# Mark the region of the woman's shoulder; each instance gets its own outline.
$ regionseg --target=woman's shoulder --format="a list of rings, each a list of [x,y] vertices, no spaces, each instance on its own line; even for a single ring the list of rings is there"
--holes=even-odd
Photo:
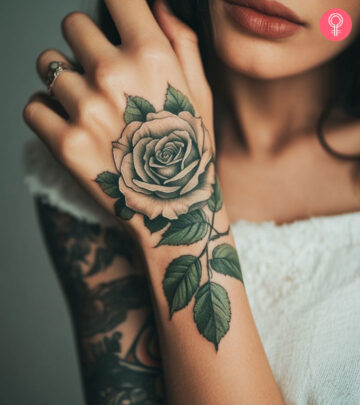
[[[259,248],[272,250],[276,245],[279,249],[286,246],[292,249],[302,246],[307,247],[320,252],[329,249],[333,249],[341,246],[356,245],[360,244],[360,209],[353,211],[330,215],[312,216],[308,218],[300,219],[287,223],[278,224],[274,221],[266,221],[256,222],[243,219],[238,220],[232,223],[232,228],[235,238],[239,243],[239,249],[244,243],[255,244]]]
[[[255,305],[255,310],[266,313],[272,305],[275,311],[301,311],[319,300],[330,298],[351,283],[360,283],[360,210],[341,214],[317,217],[295,221],[289,224],[277,225],[272,220],[258,223],[242,220],[232,224],[232,230],[243,273],[244,281],[250,300]]]

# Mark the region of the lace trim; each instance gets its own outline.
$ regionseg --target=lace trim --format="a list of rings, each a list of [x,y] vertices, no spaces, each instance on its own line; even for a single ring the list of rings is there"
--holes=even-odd
[[[254,222],[242,219],[232,224],[232,229],[241,250],[245,249],[244,244],[249,248],[256,246],[256,249],[263,251],[273,250],[276,246],[278,250],[286,241],[285,249],[294,249],[298,250],[300,246],[305,246],[316,249],[333,249],[337,247],[351,246],[360,244],[360,211],[353,212],[324,216],[316,216],[306,219],[296,220],[290,223],[278,225],[273,221]]]

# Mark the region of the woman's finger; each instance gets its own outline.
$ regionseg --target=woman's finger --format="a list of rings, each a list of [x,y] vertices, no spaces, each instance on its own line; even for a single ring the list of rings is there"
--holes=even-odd
[[[38,94],[33,97],[25,107],[23,113],[24,120],[29,126],[51,149],[55,151],[59,149],[59,143],[64,135],[70,127],[69,123],[49,106],[52,101],[47,100],[48,96]]]
[[[198,114],[202,116],[208,128],[212,134],[212,115],[208,115],[212,113],[212,94],[203,68],[203,64],[200,52],[196,33],[188,26],[180,20],[173,14],[165,0],[156,0],[154,7],[154,13],[159,24],[164,33],[170,42],[180,64],[190,91],[198,107]],[[212,141],[214,147],[214,138]]]
[[[57,99],[67,112],[70,118],[74,120],[78,118],[79,111],[79,106],[82,101],[88,99],[92,93],[92,92],[85,78],[76,71],[67,70],[59,75],[56,79],[52,87],[52,92],[56,99]],[[70,61],[61,53],[55,50],[45,50],[39,57],[37,61],[37,68],[40,76],[44,82],[46,82],[49,69],[49,64],[54,61],[66,63],[68,66],[72,67]]]
[[[207,87],[207,82],[199,49],[198,44],[197,36],[194,31],[175,16],[171,11],[165,0],[157,0],[154,5],[154,12],[161,28],[170,42],[177,56],[191,91],[201,87]]]
[[[160,39],[164,39],[164,36],[146,0],[104,0],[117,28],[123,45],[134,43],[140,43],[150,38],[154,40],[157,38]]]
[[[119,49],[109,42],[102,31],[97,26],[86,14],[79,12],[73,12],[65,17],[62,24],[64,36],[72,49],[74,54],[86,72],[91,72],[93,68],[97,66],[100,61],[109,59],[119,55]]]

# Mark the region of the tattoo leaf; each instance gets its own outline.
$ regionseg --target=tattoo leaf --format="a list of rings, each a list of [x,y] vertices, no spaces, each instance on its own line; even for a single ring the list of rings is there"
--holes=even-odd
[[[188,111],[195,117],[195,112],[194,108],[187,97],[182,93],[178,90],[173,87],[169,84],[167,89],[165,102],[164,106],[164,110],[171,112],[174,114],[178,114],[183,111]]]
[[[194,319],[200,333],[208,340],[214,344],[216,351],[218,350],[218,345],[223,336],[228,332],[231,315],[230,303],[228,295],[225,289],[220,284],[209,281],[201,286],[197,292],[195,298],[194,315]]]
[[[154,106],[149,102],[143,98],[138,96],[131,96],[127,95],[127,103],[124,115],[124,119],[127,125],[128,124],[133,121],[137,121],[144,122],[146,121],[146,115],[151,112],[155,112]]]
[[[78,240],[74,242],[74,244],[70,247],[69,252],[69,256],[70,260],[74,262],[77,261],[85,263],[87,263],[87,256],[90,252],[91,249],[89,245],[86,241],[82,240]]]
[[[146,216],[144,216],[144,225],[148,228],[151,233],[154,233],[159,231],[168,225],[170,221],[162,216],[159,216],[152,220],[151,220]]]
[[[210,198],[208,202],[208,206],[211,211],[215,212],[219,211],[222,207],[223,202],[222,195],[219,183],[217,178],[216,177],[216,181],[214,185],[213,184],[213,189],[214,191]]]
[[[102,283],[90,290],[82,297],[81,314],[82,328],[81,328],[83,336],[92,337],[100,333],[104,333],[112,330],[126,319],[130,309],[138,309],[150,305],[150,298],[146,279],[141,276],[128,276],[123,278],[119,278],[109,282]]]
[[[212,254],[212,258],[210,262],[213,269],[218,272],[235,278],[239,280],[243,283],[243,279],[239,260],[238,255],[235,249],[230,245],[226,244],[222,244],[215,247]]]
[[[109,196],[113,198],[118,198],[122,196],[122,195],[119,189],[119,175],[107,171],[98,175],[95,181],[99,184],[102,190]]]
[[[133,216],[135,213],[135,212],[127,207],[125,202],[125,198],[123,196],[117,200],[114,205],[116,215],[120,217],[121,219],[126,220],[130,220]]]
[[[201,277],[201,263],[197,257],[189,255],[185,255],[177,258],[172,261],[167,268],[163,282],[163,289],[169,305],[170,313],[170,318],[174,312],[184,308],[190,301],[199,285]]]
[[[106,248],[98,248],[95,255],[95,259],[94,262],[92,266],[87,274],[87,276],[91,276],[100,272],[108,268],[108,267],[112,262],[115,256],[114,251],[110,249]]]
[[[179,216],[178,220],[171,221],[171,225],[163,234],[158,246],[163,245],[186,245],[192,244],[202,239],[205,235],[208,229],[208,224],[204,213],[201,209]]]

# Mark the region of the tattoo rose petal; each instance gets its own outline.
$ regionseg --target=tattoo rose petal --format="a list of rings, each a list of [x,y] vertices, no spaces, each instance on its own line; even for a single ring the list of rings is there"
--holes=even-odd
[[[124,196],[127,207],[152,219],[161,216],[170,220],[177,219],[179,215],[184,214],[192,210],[195,205],[202,202],[206,203],[212,193],[212,186],[215,181],[215,172],[212,157],[210,138],[200,118],[194,117],[191,113],[184,111],[176,115],[168,111],[160,111],[153,113],[147,113],[145,122],[133,121],[125,127],[119,139],[113,143],[113,154],[116,167],[119,172],[119,189]]]

